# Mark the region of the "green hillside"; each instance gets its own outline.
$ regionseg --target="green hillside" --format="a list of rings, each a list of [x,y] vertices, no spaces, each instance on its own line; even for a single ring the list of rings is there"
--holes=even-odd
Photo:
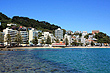
[[[31,19],[27,17],[25,17],[13,16],[12,19],[8,17],[4,14],[3,15],[0,11],[0,21],[2,25],[0,27],[1,27],[0,30],[1,31],[7,27],[7,25],[5,24],[10,23],[14,23],[20,26],[21,24],[21,26],[30,27],[36,28],[37,30],[48,31],[52,33],[52,31],[53,33],[55,29],[60,28],[62,27],[52,24],[51,24],[45,21],[40,21],[33,19]]]

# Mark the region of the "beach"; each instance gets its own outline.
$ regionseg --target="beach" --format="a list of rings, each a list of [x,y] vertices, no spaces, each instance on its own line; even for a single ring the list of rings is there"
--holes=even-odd
[[[74,46],[70,47],[14,47],[9,49],[31,49],[38,48],[36,49],[45,48],[56,48],[54,49],[60,48],[58,49],[65,48],[110,48],[110,46],[100,46],[102,47],[98,46],[92,46],[88,47],[78,46]]]

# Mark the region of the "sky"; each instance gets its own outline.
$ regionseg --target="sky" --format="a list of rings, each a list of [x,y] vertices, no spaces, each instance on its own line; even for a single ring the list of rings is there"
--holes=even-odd
[[[68,30],[77,31],[86,31],[91,34],[92,30],[100,30],[100,31],[105,33],[109,35],[110,36],[110,4],[110,0],[0,0],[0,12],[1,12],[11,18],[14,16],[19,16],[28,17],[37,20],[42,21],[46,21],[52,24],[58,25],[59,26],[64,29]]]

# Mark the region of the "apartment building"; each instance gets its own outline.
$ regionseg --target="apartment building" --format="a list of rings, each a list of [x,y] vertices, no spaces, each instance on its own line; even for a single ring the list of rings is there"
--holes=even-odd
[[[86,38],[83,37],[86,36],[88,34],[87,31],[84,31],[82,33],[81,42],[81,44],[82,42],[84,47],[86,43]]]
[[[35,36],[38,37],[38,31],[34,29],[30,29],[32,30],[29,30],[29,44],[33,44],[32,41],[35,37]]]
[[[21,44],[26,44],[28,40],[28,31],[19,31],[20,34],[22,38],[22,42],[24,43]]]
[[[54,42],[55,37],[53,36],[54,35],[48,32],[44,32],[42,33],[43,37],[42,39],[44,39],[46,43],[46,40],[48,36],[49,35],[51,39],[51,42]]]
[[[56,31],[55,29],[55,37],[60,40],[63,39],[63,29],[62,31],[59,27]]]
[[[64,41],[67,37],[68,41],[68,45],[71,45],[72,41],[71,40],[71,35],[65,34],[64,39]]]
[[[11,43],[13,45],[15,45],[17,43],[14,41],[18,32],[19,31],[15,30],[12,29],[7,28],[2,31],[5,33],[4,36],[4,41],[6,41],[7,34],[10,34],[12,42]],[[5,42],[3,43],[6,45],[10,44],[9,43]]]

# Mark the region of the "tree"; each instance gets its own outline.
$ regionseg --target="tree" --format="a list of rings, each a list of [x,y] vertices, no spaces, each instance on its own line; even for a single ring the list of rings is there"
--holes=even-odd
[[[82,33],[80,33],[79,36],[80,38],[82,35]]]
[[[91,42],[91,46],[94,46],[94,44],[95,43]]]
[[[2,33],[0,33],[0,43],[3,43],[4,41],[4,37]]]
[[[86,43],[86,46],[90,45],[88,44],[90,43]]]
[[[55,29],[61,28],[62,27],[52,24],[51,24],[48,22],[44,21],[40,21],[33,19],[31,19],[27,17],[22,17],[16,16],[12,17],[12,19],[8,17],[4,14],[3,15],[0,11],[0,22],[3,24],[0,26],[0,30],[2,30],[6,28],[8,23],[14,23],[18,25],[20,24],[22,26],[35,28],[39,30],[42,30],[43,32],[43,30],[48,32],[48,31],[52,33]]]
[[[15,37],[16,37],[15,40],[15,41],[19,47],[19,43],[20,45],[23,41],[22,42],[22,38],[19,32]]]
[[[59,39],[56,39],[56,43],[59,43]]]
[[[39,39],[42,35],[42,33],[38,32],[38,37]]]
[[[38,40],[36,36],[35,36],[33,40],[32,39],[32,43],[36,45],[37,43],[38,45]]]
[[[68,43],[68,40],[66,36],[65,40],[65,44],[67,47]]]
[[[75,41],[71,43],[71,45],[78,46],[78,42],[77,44],[76,40],[73,40]]]
[[[48,34],[46,44],[51,44],[51,39],[49,35]]]
[[[100,33],[95,34],[95,38],[96,38],[98,43],[110,43],[110,39],[109,36],[102,32],[98,32]]]
[[[63,41],[63,39],[60,40]]]
[[[7,34],[5,39],[6,41],[4,42],[8,42],[6,43],[10,44],[10,47],[12,42],[10,34]]]
[[[26,44],[29,44],[29,40],[28,41],[27,39]]]
[[[87,39],[89,38],[89,35],[88,34],[83,37]]]
[[[45,44],[43,38],[41,41],[41,44]]]

